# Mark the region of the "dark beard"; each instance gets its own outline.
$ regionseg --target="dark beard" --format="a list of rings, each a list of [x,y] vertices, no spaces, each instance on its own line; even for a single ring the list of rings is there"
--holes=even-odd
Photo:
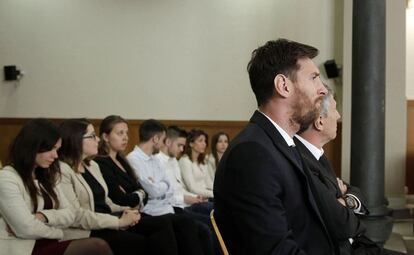
[[[297,133],[299,134],[303,132],[308,129],[311,124],[318,118],[319,114],[319,109],[315,107],[315,108],[309,111],[305,114],[301,116],[293,114],[295,115],[292,116],[292,120],[299,125],[299,130]]]
[[[299,125],[299,131],[296,133],[300,133],[299,134],[308,129],[311,124],[319,117],[319,106],[321,99],[320,97],[316,102],[312,104],[310,100],[304,97],[306,96],[300,93],[300,97],[299,95],[300,100],[296,103],[294,107],[294,111],[291,117],[291,120],[298,125]]]
[[[154,148],[153,151],[152,155],[158,154],[160,150],[158,149],[160,148]]]

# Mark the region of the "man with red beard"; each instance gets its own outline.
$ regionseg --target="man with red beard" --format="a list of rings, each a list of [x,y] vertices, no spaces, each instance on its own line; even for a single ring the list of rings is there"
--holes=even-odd
[[[215,207],[214,216],[230,254],[310,254],[317,255],[334,254],[332,243],[318,209],[309,179],[309,172],[297,151],[292,138],[301,126],[307,126],[318,116],[320,100],[327,91],[320,80],[318,68],[312,60],[318,53],[317,48],[285,39],[270,41],[253,51],[252,57],[248,65],[248,70],[251,86],[257,101],[258,109],[252,116],[248,125],[232,142],[222,158],[217,170],[214,185]]]

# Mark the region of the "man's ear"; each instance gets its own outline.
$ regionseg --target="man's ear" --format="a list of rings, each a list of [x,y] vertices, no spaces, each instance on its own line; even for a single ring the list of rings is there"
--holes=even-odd
[[[165,144],[166,146],[170,146],[172,143],[171,139],[167,138],[165,140]]]
[[[153,143],[157,143],[159,141],[160,137],[158,135],[154,135],[152,138]]]
[[[324,127],[324,121],[322,116],[319,116],[314,122],[313,124],[314,128],[318,131],[323,131]]]
[[[278,74],[274,79],[274,84],[275,92],[280,95],[280,96],[285,98],[289,96],[291,92],[291,89],[288,78],[284,75],[282,74]]]

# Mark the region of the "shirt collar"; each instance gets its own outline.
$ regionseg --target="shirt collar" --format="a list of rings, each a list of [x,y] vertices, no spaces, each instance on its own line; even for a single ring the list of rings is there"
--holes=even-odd
[[[271,122],[282,136],[286,142],[289,147],[291,146],[295,146],[295,144],[291,136],[284,130],[275,122],[269,117],[264,113],[260,111],[258,111],[262,114]]]
[[[138,156],[142,158],[142,159],[147,161],[148,160],[152,159],[152,155],[150,156],[145,153],[139,146],[135,145],[134,150],[137,152]]]
[[[323,154],[324,154],[324,150],[322,149],[320,149],[315,146],[300,136],[299,135],[295,135],[295,137],[301,141],[305,146],[312,154],[318,161]]]
[[[166,162],[168,161],[170,157],[163,152],[161,151],[157,154],[159,158],[162,162]]]

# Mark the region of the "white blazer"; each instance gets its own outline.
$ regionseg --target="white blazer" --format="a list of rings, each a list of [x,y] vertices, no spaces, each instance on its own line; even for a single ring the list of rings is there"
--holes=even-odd
[[[59,209],[43,210],[44,204],[43,196],[37,195],[38,205],[37,211],[42,213],[48,218],[48,223],[44,223],[35,218],[32,207],[32,202],[29,194],[21,178],[13,167],[7,166],[0,171],[0,254],[11,254],[22,255],[31,254],[35,244],[36,239],[40,239],[44,238],[51,239],[62,239],[64,235],[62,229],[67,227],[73,224],[75,217],[75,212],[69,207],[66,199],[62,192],[59,188],[55,188],[56,193],[59,201]],[[16,236],[10,234],[7,230],[7,224],[12,229]]]
[[[77,173],[67,164],[61,161],[59,161],[62,175],[61,181],[58,185],[64,193],[69,202],[76,210],[76,218],[73,227],[78,229],[69,229],[64,231],[64,239],[85,238],[90,236],[90,230],[107,229],[119,229],[119,218],[109,214],[99,213],[95,213],[93,192],[81,173]],[[111,208],[112,212],[119,212],[130,207],[123,207],[113,203],[108,196],[108,189],[98,165],[95,161],[91,161],[89,167],[87,167],[90,172],[100,184],[103,188],[105,192],[105,198],[107,205]]]

